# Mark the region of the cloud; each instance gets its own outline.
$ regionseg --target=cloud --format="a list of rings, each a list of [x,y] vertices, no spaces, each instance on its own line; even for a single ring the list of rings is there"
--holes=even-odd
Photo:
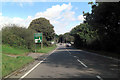
[[[52,7],[47,9],[46,11],[42,12],[38,12],[35,16],[35,18],[40,17],[45,17],[49,19],[59,19],[65,15],[64,13],[66,13],[64,12],[68,10],[69,12],[72,7],[70,3],[67,5],[68,4],[64,4],[60,6],[61,5],[52,6]]]
[[[11,24],[15,24],[20,26],[25,27],[27,28],[29,24],[32,20],[33,19],[29,16],[28,15],[27,19],[23,19],[18,17],[14,17],[12,18],[4,16],[1,15],[3,13],[0,13],[0,28],[1,30],[3,26],[4,28],[4,25]]]
[[[81,21],[85,20],[83,16],[84,15],[79,15],[78,18],[79,21]]]
[[[0,16],[2,16],[2,13],[0,11]]]
[[[52,7],[47,9],[43,12],[38,12],[33,16],[29,16],[25,19],[24,19],[17,17],[13,17],[13,18],[2,16],[2,13],[0,13],[0,23],[1,21],[0,25],[9,24],[15,24],[26,27],[27,28],[32,20],[38,18],[43,17],[49,20],[50,20],[50,22],[54,27],[56,33],[58,34],[62,34],[66,32],[66,31],[70,31],[71,27],[72,27],[74,26],[68,27],[66,26],[69,26],[73,21],[76,22],[74,21],[78,21],[82,22],[84,19],[82,15],[79,15],[76,19],[75,14],[75,13],[76,12],[72,11],[72,6],[70,2],[69,4],[65,4],[52,6]]]
[[[54,28],[56,33],[59,34],[64,33],[70,28],[65,27],[71,23],[71,22],[76,20],[75,17],[75,12],[71,10],[72,8],[72,6],[70,2],[69,4],[65,4],[52,6],[52,7],[47,9],[46,11],[42,12],[40,12],[36,13],[35,18],[44,17],[49,20],[50,20],[51,24],[53,24],[55,28]]]
[[[23,7],[23,5],[20,1],[19,5],[22,7]]]
[[[23,8],[24,8],[24,7],[26,4],[30,6],[33,6],[34,4],[34,2],[30,1],[31,2],[27,2],[21,1],[22,2],[18,2],[18,5]]]

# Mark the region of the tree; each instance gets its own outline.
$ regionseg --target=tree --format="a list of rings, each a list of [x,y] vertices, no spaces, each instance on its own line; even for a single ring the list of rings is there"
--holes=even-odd
[[[74,41],[76,47],[86,47],[91,44],[92,44],[92,42],[96,40],[98,38],[97,35],[96,31],[93,30],[91,26],[86,23],[82,23],[84,24],[81,24],[77,26],[71,30],[70,34],[74,36],[75,40]]]
[[[69,43],[74,41],[74,37],[69,34],[71,33],[65,33],[62,35],[63,34],[59,35],[59,42],[64,43]]]
[[[50,41],[54,39],[54,35],[55,35],[54,31],[53,27],[54,28],[52,24],[50,24],[49,20],[48,20],[44,18],[40,18],[33,20],[30,24],[28,28],[28,29],[32,29],[39,33],[43,32],[41,33],[43,33],[44,40],[43,38],[43,43],[47,45],[48,45],[48,41]]]
[[[59,39],[59,35],[55,34],[54,40],[56,42],[54,43],[58,43]]]
[[[64,36],[64,40],[66,41],[63,42],[69,43],[74,41],[74,37],[69,34],[71,33],[66,33],[62,36]]]
[[[92,5],[92,13],[89,13],[85,14],[86,18],[86,21],[85,22],[89,24],[91,26],[96,30],[97,30],[98,36],[99,34],[100,42],[102,46],[101,48],[104,50],[111,51],[116,51],[120,52],[120,46],[119,48],[120,42],[120,36],[119,38],[120,32],[120,2],[116,2],[110,3],[111,2],[108,2],[104,3],[96,3]]]
[[[58,41],[59,43],[63,43],[64,42],[64,38],[62,34],[60,34],[59,37]]]

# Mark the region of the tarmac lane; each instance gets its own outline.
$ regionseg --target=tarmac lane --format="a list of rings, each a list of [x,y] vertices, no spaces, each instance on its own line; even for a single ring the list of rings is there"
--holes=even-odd
[[[33,79],[48,80],[57,80],[62,79],[62,80],[66,79],[73,80],[118,80],[119,78],[119,64],[120,62],[116,60],[107,58],[108,57],[101,56],[94,53],[88,52],[81,50],[69,47],[61,46],[60,46],[47,57],[41,61],[36,65],[29,71],[20,78],[19,80],[21,80],[30,79],[28,80],[35,78]]]

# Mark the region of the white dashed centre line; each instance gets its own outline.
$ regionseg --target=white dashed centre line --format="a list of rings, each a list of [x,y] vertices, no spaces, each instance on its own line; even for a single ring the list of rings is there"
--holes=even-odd
[[[98,74],[96,77],[101,80],[103,80]]]
[[[78,56],[73,56],[76,58]]]
[[[83,66],[87,68],[87,67],[83,62],[78,59],[76,60],[81,63]],[[69,53],[70,54],[71,54],[67,49],[66,49]],[[76,57],[78,56],[73,56]]]
[[[83,62],[78,59],[77,58],[78,63],[79,61],[83,66],[87,68],[87,67]]]
[[[83,62],[78,59],[77,60],[78,62],[82,64],[85,68],[89,67],[83,63]],[[100,80],[104,80],[98,75],[96,77]],[[66,49],[66,51],[68,51],[70,55],[72,53],[70,52]],[[78,57],[76,56],[72,56],[76,58]]]
[[[69,52],[69,54],[71,54],[67,49],[65,50]]]

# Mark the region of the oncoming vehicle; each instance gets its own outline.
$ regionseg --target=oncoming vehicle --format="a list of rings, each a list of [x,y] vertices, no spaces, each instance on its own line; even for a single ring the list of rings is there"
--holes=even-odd
[[[62,43],[59,44],[62,45]]]
[[[72,45],[70,43],[66,43],[66,47],[70,47]]]

